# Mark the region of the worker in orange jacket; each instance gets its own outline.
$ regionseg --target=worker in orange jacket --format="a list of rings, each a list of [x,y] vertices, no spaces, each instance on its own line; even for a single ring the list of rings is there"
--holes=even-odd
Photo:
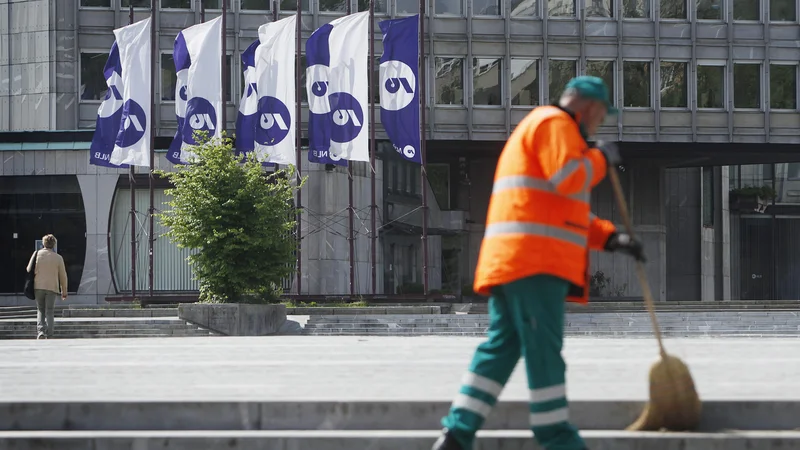
[[[583,450],[587,447],[575,427],[569,421],[565,382],[565,363],[561,354],[563,344],[565,301],[588,302],[588,249],[624,252],[644,262],[643,246],[628,234],[617,232],[612,223],[590,213],[590,190],[605,178],[608,167],[622,163],[616,144],[601,141],[593,148],[587,144],[588,136],[593,135],[608,114],[618,113],[609,101],[608,87],[597,77],[580,76],[568,83],[558,105],[537,107],[516,127],[499,158],[473,288],[480,294],[489,295],[490,326],[487,340],[479,345],[448,415],[442,419],[443,435],[434,445],[433,450],[468,450],[521,356],[525,359],[530,397],[530,426],[539,444],[547,450]]]

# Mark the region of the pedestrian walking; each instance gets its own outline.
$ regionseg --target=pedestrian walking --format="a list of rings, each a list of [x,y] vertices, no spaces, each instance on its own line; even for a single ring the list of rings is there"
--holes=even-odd
[[[588,303],[589,275],[589,250],[620,251],[644,261],[642,245],[627,234],[618,232],[612,223],[594,216],[590,210],[590,191],[605,178],[609,166],[619,165],[621,160],[617,146],[611,142],[599,142],[591,149],[586,140],[594,134],[607,115],[618,113],[609,100],[608,87],[597,77],[580,76],[569,81],[557,105],[536,107],[514,130],[499,158],[474,283],[474,292],[489,296],[490,325],[487,340],[479,345],[448,415],[442,419],[443,433],[433,450],[470,450],[476,433],[492,409],[521,356],[525,359],[530,399],[529,424],[539,444],[547,450],[584,450],[586,445],[569,419],[565,380],[565,363],[562,357],[565,301]]]
[[[67,277],[63,257],[54,251],[57,241],[51,233],[42,238],[44,248],[34,252],[27,267],[27,272],[34,271],[34,291],[37,310],[37,339],[53,337],[54,329],[54,307],[56,299],[60,292],[62,301],[67,299]]]

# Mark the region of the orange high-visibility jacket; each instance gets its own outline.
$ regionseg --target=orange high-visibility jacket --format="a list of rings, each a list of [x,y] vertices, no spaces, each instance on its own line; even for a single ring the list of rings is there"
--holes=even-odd
[[[611,222],[597,218],[590,211],[590,190],[606,177],[607,163],[601,151],[587,145],[575,116],[557,106],[542,106],[535,109],[515,128],[499,158],[489,205],[485,234],[481,245],[473,289],[478,293],[488,296],[493,287],[538,274],[550,274],[572,283],[569,301],[588,303],[588,249],[602,250],[606,242],[615,229]]]

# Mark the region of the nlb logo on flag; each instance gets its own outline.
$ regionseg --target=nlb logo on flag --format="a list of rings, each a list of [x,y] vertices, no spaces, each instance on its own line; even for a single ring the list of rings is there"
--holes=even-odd
[[[383,33],[384,52],[380,60],[380,84],[381,120],[388,136],[394,147],[406,160],[421,163],[420,144],[420,126],[418,82],[418,15],[407,18],[381,21],[379,25]]]
[[[255,76],[257,84],[257,119],[254,136],[254,150],[259,160],[272,163],[297,165],[295,143],[296,136],[294,110],[286,105],[294,107],[296,100],[295,77],[295,61],[296,17],[291,16],[284,19],[262,25],[259,29],[259,45],[255,52]]]
[[[191,146],[198,144],[196,132],[204,132],[207,140],[219,136],[223,126],[220,113],[223,106],[222,91],[221,61],[222,39],[221,16],[210,21],[192,26],[180,32],[175,40],[173,56],[177,75],[176,92],[176,116],[178,123],[178,130],[167,155],[168,160],[176,164],[184,164],[190,162],[194,155],[190,150]]]
[[[236,128],[236,151],[239,155],[248,153],[254,149],[258,107],[258,101],[257,82],[255,64],[255,54],[260,42],[257,38],[241,55],[241,59],[245,85],[245,89],[240,101],[240,105],[237,117]]]
[[[369,15],[367,11],[339,18],[321,27],[312,34],[306,43],[307,71],[307,88],[309,100],[309,162],[344,165],[346,160],[369,161],[368,141],[369,132],[365,109],[368,104],[368,26]]]
[[[127,168],[127,165],[117,165],[110,163],[111,156],[120,127],[123,102],[122,91],[123,91],[121,74],[122,70],[120,62],[118,46],[115,42],[112,46],[103,72],[108,88],[105,98],[98,109],[96,127],[90,147],[90,164],[94,165],[117,168]]]

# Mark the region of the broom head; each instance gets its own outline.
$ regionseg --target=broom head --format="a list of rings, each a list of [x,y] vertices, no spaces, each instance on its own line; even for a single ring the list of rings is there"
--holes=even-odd
[[[680,431],[694,431],[700,423],[702,405],[689,370],[685,363],[677,357],[667,354],[663,354],[662,358],[651,367],[649,375],[650,391],[650,400],[639,418],[626,429],[630,431],[655,431],[659,430]]]

